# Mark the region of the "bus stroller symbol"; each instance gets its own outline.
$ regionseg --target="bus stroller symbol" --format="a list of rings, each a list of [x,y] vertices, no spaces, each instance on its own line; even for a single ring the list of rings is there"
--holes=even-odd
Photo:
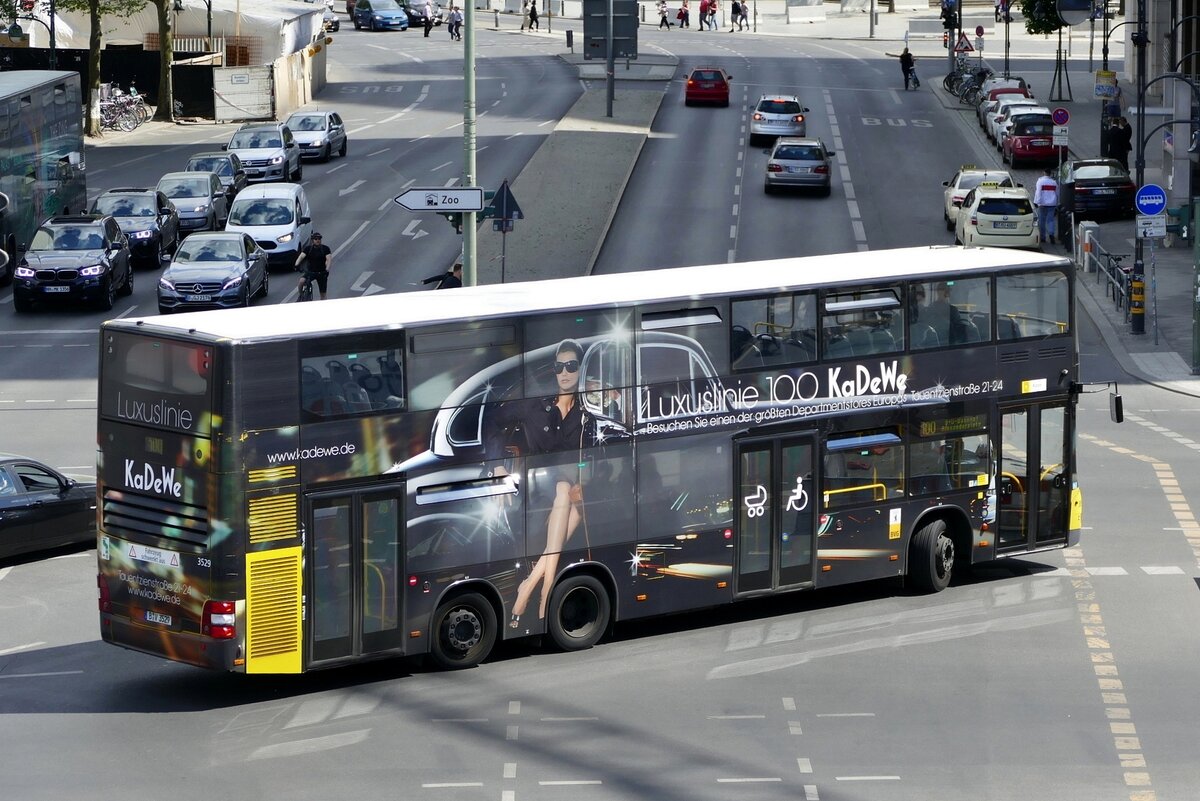
[[[427,207],[436,207],[438,203],[437,193],[425,193],[425,202]]]
[[[765,506],[767,499],[767,490],[761,485],[757,485],[755,494],[745,497],[744,499],[747,509],[747,516],[753,518],[761,516],[765,514]]]

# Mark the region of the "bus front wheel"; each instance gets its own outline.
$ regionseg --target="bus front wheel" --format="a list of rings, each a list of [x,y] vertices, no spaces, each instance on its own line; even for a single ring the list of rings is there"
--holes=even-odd
[[[497,618],[492,605],[482,596],[476,593],[468,593],[453,598],[440,606],[435,613],[432,634],[431,654],[436,664],[443,669],[463,669],[477,666],[488,656],[497,638]]]
[[[608,629],[611,618],[611,605],[608,593],[600,581],[589,575],[577,575],[566,578],[556,586],[551,597],[548,618],[548,626],[552,639],[559,648],[566,651],[586,650],[596,644]]]
[[[909,575],[914,585],[922,592],[938,592],[946,588],[950,582],[955,561],[955,544],[949,534],[944,520],[934,520],[924,526],[914,535],[911,545]]]

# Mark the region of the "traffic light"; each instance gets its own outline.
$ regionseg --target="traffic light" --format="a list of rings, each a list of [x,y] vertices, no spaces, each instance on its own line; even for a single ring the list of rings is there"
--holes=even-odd
[[[456,234],[461,234],[463,229],[463,216],[461,212],[436,212],[441,216],[447,219],[451,224],[454,229]]]
[[[955,30],[959,28],[959,16],[957,11],[948,9],[942,14],[943,26],[946,30]]]

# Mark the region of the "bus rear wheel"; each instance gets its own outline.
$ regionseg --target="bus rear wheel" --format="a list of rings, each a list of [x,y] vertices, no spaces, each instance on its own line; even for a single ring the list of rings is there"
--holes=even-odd
[[[566,651],[586,650],[596,644],[608,629],[611,618],[611,605],[608,593],[599,580],[590,575],[577,575],[566,578],[556,586],[551,596],[548,614],[548,626],[552,639],[559,648]]]
[[[465,593],[444,603],[435,611],[432,632],[431,654],[434,661],[440,668],[452,670],[475,667],[487,657],[496,641],[497,633],[497,620],[494,609],[484,597],[476,593]]]
[[[949,534],[944,520],[934,520],[924,526],[914,535],[910,548],[909,576],[919,591],[930,593],[938,592],[949,586],[956,558],[954,541]]]

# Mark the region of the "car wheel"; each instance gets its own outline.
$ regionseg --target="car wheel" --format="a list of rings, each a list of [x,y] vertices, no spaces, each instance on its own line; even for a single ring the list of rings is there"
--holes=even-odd
[[[97,299],[96,304],[99,309],[103,311],[111,311],[115,305],[116,291],[111,274],[106,282],[105,282],[101,296]]]
[[[264,298],[267,296],[269,288],[269,272],[264,268],[263,276],[259,292],[259,296]]]
[[[329,161],[331,156],[331,145],[328,143],[326,143],[318,159],[322,163]]]
[[[132,295],[134,287],[134,272],[131,263],[127,269],[127,278],[121,289],[119,294],[123,296],[128,296]]]
[[[353,24],[354,28],[356,31],[361,30],[361,26],[358,19],[356,18],[354,19],[353,20]]]
[[[156,250],[157,254],[157,262],[156,267],[161,267],[162,263],[170,258],[170,251],[167,249],[165,240],[161,236]]]
[[[608,629],[611,619],[611,602],[607,591],[598,579],[589,575],[577,575],[566,578],[555,587],[551,597],[547,616],[549,633],[557,646],[564,651],[586,650],[596,644]]]
[[[163,306],[159,304],[158,309],[160,315],[166,315],[171,313],[171,309]]]
[[[14,310],[18,313],[27,313],[33,311],[33,304],[30,300],[19,295],[14,294]]]
[[[944,215],[945,219],[945,226],[947,231],[955,231],[955,222],[950,219],[949,217]]]
[[[693,105],[693,102],[689,99],[685,98],[685,106],[689,106],[689,107]]]
[[[774,194],[775,188],[772,184],[765,182],[764,185],[764,193],[769,195]]]
[[[250,307],[254,293],[251,293],[248,284],[244,287],[240,305],[244,308]]]
[[[338,152],[339,157],[345,157],[347,153],[348,145],[348,137],[344,138]]]
[[[466,593],[443,603],[434,614],[431,629],[431,655],[435,663],[443,669],[462,669],[474,667],[484,660],[490,652],[497,638],[497,621],[494,609],[484,597],[476,593]]]
[[[826,197],[831,196],[831,192],[832,190],[831,185],[827,184],[821,190],[821,196]]]
[[[303,168],[302,164],[298,160],[294,178],[293,182],[298,183],[302,181],[303,173]]]

